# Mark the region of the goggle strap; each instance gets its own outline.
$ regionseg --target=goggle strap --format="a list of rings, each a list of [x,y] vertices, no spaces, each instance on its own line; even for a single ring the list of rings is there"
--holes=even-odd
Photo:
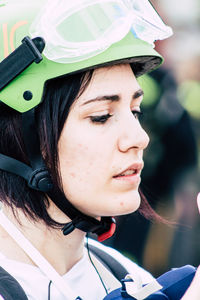
[[[0,63],[0,91],[5,87],[28,67],[34,62],[39,63],[43,58],[41,54],[44,49],[45,45],[45,44],[44,40],[40,37],[35,38],[31,39],[27,36],[22,40],[22,44],[17,48],[8,56]]]

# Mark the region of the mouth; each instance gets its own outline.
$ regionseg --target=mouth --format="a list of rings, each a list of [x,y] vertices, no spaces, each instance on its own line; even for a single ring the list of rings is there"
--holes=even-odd
[[[113,178],[126,177],[137,175],[139,174],[140,176],[143,166],[143,162],[139,163],[135,163],[130,166],[121,172],[116,175],[113,176]]]
[[[138,169],[135,169],[133,170],[130,169],[117,175],[113,176],[113,178],[123,177],[127,176],[131,176],[139,173]]]
[[[131,165],[130,166],[119,173],[113,176],[113,180],[114,179],[118,180],[119,183],[120,181],[125,183],[138,186],[138,183],[139,185],[141,179],[140,175],[143,167],[143,162],[139,162]]]

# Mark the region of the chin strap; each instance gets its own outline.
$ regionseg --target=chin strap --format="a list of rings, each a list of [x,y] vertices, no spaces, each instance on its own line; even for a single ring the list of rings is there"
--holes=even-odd
[[[30,164],[30,166],[10,157],[0,154],[0,169],[13,173],[22,177],[26,180],[30,188],[46,193],[59,209],[67,215],[72,221],[66,224],[65,225],[62,230],[64,235],[68,235],[76,228],[86,232],[96,233],[100,242],[112,236],[115,231],[116,226],[115,219],[110,217],[102,217],[100,221],[84,214],[74,207],[65,196],[63,192],[57,187],[53,185],[50,175],[43,160],[40,150],[40,145],[37,130],[35,124],[35,108],[22,114],[22,131],[25,145]]]
[[[88,216],[87,215],[84,221],[84,214],[82,218],[74,218],[71,222],[66,224],[63,228],[63,235],[67,235],[71,232],[76,228],[77,228],[85,232],[89,232],[94,233],[98,235],[98,241],[101,242],[111,237],[114,233],[116,229],[116,222],[114,218],[108,217],[102,217],[100,222],[97,220]]]

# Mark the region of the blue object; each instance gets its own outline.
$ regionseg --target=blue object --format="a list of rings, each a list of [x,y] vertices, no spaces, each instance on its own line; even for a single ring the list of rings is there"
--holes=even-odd
[[[173,269],[165,273],[159,277],[158,276],[157,280],[163,287],[161,290],[145,298],[147,300],[180,300],[186,291],[190,284],[195,274],[196,270],[196,268],[190,265],[187,265],[180,268]],[[131,300],[136,298],[132,297],[126,293],[125,289],[124,280],[122,282],[122,288],[117,289],[113,291],[104,298],[103,300]]]

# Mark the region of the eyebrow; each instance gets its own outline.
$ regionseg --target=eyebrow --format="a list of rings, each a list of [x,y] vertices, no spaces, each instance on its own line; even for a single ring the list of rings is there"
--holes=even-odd
[[[88,104],[92,102],[99,101],[108,101],[115,102],[119,101],[121,97],[118,95],[104,95],[102,96],[98,96],[92,99],[87,100],[86,102],[82,103],[82,106]],[[133,93],[132,99],[136,99],[144,95],[144,93],[142,89],[137,90],[134,94]]]

